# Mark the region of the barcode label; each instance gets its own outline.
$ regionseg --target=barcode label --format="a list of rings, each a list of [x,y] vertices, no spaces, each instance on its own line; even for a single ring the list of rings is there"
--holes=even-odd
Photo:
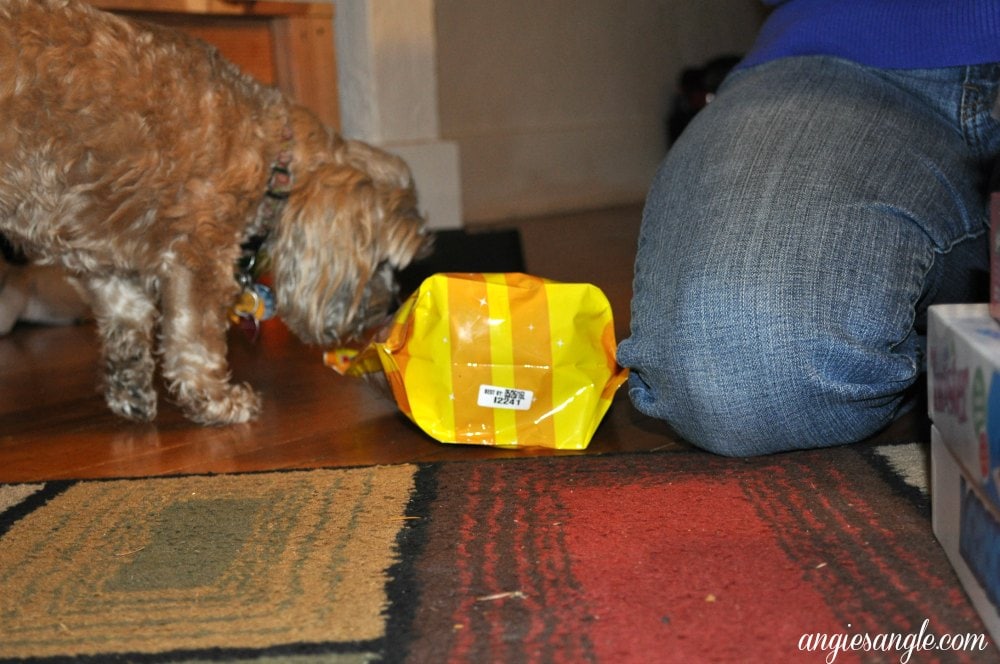
[[[518,410],[529,410],[533,399],[533,391],[521,390],[485,385],[480,385],[477,404],[482,407]]]

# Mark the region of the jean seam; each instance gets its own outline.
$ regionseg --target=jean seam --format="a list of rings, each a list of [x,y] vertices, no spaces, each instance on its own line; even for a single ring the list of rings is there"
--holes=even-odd
[[[897,350],[910,336],[914,331],[918,314],[918,306],[925,293],[931,273],[937,261],[937,256],[941,254],[932,244],[926,253],[926,259],[921,273],[916,280],[917,287],[912,289],[908,305],[909,319],[905,328],[908,332],[888,347],[891,353],[898,354]],[[913,370],[918,373],[920,368],[916,360],[912,357],[907,357]]]
[[[980,86],[971,82],[973,67],[966,67],[962,90],[962,95],[960,103],[960,120],[963,137],[970,150],[977,155],[981,155],[982,144],[980,138],[978,117],[982,109],[982,91]]]

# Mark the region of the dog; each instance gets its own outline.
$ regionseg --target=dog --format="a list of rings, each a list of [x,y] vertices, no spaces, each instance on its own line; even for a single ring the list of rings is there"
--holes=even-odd
[[[361,142],[345,139],[284,95],[241,72],[212,47],[181,32],[99,11],[78,0],[0,0],[0,231],[36,263],[63,267],[84,288],[102,345],[103,393],[111,411],[130,420],[151,421],[157,416],[156,363],[171,395],[189,419],[204,425],[248,422],[258,415],[262,399],[248,384],[233,384],[226,358],[229,309],[247,286],[236,278],[249,247],[259,243],[271,260],[277,316],[305,343],[328,346],[356,337],[385,317],[395,300],[395,272],[428,251],[429,237],[408,167],[401,159]]]

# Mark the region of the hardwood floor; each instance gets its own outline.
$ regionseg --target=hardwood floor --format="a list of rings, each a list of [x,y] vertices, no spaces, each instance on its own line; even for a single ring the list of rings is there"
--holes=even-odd
[[[580,453],[531,448],[517,450],[440,444],[426,436],[399,413],[394,402],[371,389],[363,380],[341,377],[323,365],[320,350],[303,346],[278,324],[270,323],[255,346],[236,332],[231,337],[230,357],[235,379],[252,383],[266,398],[261,419],[250,424],[218,428],[203,428],[188,422],[168,400],[161,397],[159,415],[154,424],[133,424],[110,415],[95,387],[98,357],[93,330],[89,325],[61,328],[18,326],[11,335],[0,339],[0,482],[227,472]],[[528,272],[552,279],[595,283],[606,292],[615,312],[618,339],[627,332],[632,266],[640,216],[638,206],[531,220],[504,225],[520,227]],[[665,449],[685,446],[666,425],[636,412],[622,388],[585,454]],[[882,438],[926,439],[925,425],[920,417],[897,422]]]
[[[0,342],[0,482],[59,479],[222,472],[566,453],[542,449],[509,450],[440,444],[430,439],[399,413],[394,402],[369,387],[363,380],[342,377],[323,365],[320,349],[303,346],[279,324],[270,322],[255,346],[236,331],[230,337],[230,357],[235,379],[248,381],[264,394],[265,408],[259,420],[250,424],[218,428],[201,428],[184,419],[177,408],[161,396],[159,417],[153,424],[134,424],[115,417],[106,408],[95,386],[99,351],[90,325],[59,328],[20,326]],[[626,331],[632,260],[640,210],[627,208],[520,223],[528,271],[562,281],[590,281],[604,288],[614,307],[619,335]],[[677,444],[666,427],[633,411],[622,390],[586,453],[599,453],[630,449],[650,449]]]

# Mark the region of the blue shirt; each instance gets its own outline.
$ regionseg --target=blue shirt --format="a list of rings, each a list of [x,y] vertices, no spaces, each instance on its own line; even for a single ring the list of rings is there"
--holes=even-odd
[[[1000,0],[764,0],[775,8],[764,24],[754,46],[739,67],[747,67],[783,57],[802,55],[826,55],[846,58],[865,65],[883,68],[930,68],[1000,62]]]

